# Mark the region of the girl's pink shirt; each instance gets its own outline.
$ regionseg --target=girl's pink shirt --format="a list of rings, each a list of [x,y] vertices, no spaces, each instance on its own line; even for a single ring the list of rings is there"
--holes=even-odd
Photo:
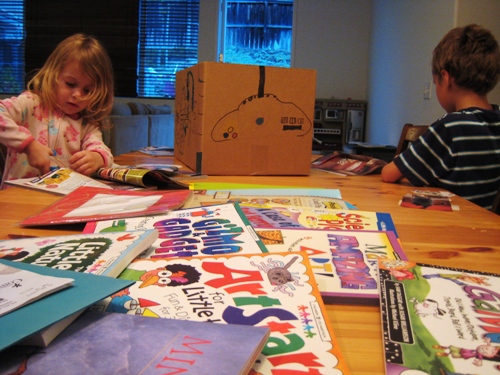
[[[83,127],[81,118],[76,120],[61,113],[53,112],[42,106],[38,96],[29,92],[25,92],[18,96],[0,101],[0,143],[4,144],[8,149],[5,169],[2,180],[33,177],[39,176],[39,171],[28,164],[27,156],[23,151],[30,142],[35,140],[55,150],[59,164],[69,167],[69,158],[75,153],[82,150],[97,151],[103,158],[105,167],[110,167],[113,163],[113,156],[109,148],[104,144],[101,131],[97,125],[88,123]]]

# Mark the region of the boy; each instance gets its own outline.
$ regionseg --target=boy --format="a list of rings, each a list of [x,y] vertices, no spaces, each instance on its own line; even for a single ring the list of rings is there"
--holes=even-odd
[[[491,208],[496,193],[500,183],[500,113],[498,105],[490,105],[486,96],[495,86],[499,78],[500,70],[500,53],[498,44],[491,32],[477,25],[474,24],[453,29],[447,33],[434,49],[432,61],[432,72],[438,100],[441,106],[446,110],[447,114],[432,124],[425,134],[383,168],[382,177],[383,182],[396,182],[405,176],[414,186],[435,186],[443,188],[487,209]]]

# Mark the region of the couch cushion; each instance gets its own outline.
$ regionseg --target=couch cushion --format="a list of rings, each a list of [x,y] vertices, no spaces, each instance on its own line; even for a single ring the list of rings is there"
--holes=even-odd
[[[132,115],[150,115],[167,114],[171,114],[171,108],[169,105],[157,106],[149,104],[145,104],[138,102],[129,102],[128,105],[130,108]]]
[[[111,115],[118,115],[125,116],[129,116],[132,114],[131,109],[126,103],[120,102],[115,101],[112,108]]]

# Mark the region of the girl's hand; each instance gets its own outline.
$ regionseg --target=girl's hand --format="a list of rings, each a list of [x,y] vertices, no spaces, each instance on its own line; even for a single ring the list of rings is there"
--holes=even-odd
[[[53,156],[53,150],[48,147],[43,145],[36,140],[32,140],[24,150],[27,156],[29,165],[39,170],[41,174],[49,173],[50,169],[50,157]]]
[[[69,160],[70,168],[82,174],[89,176],[94,173],[100,168],[104,165],[104,161],[101,155],[97,152],[84,150],[74,153]]]

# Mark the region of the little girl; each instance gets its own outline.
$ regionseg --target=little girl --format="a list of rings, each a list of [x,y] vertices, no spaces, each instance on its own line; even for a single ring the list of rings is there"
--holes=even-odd
[[[114,161],[110,150],[103,142],[101,128],[107,124],[107,118],[112,109],[114,94],[113,71],[110,59],[104,48],[96,39],[80,34],[76,34],[62,41],[51,54],[45,64],[29,82],[27,91],[16,97],[0,101],[0,142],[8,148],[5,170],[2,181],[10,179],[34,177],[48,172],[51,166],[57,165],[67,167],[86,175],[94,173],[101,167],[110,167]]]

